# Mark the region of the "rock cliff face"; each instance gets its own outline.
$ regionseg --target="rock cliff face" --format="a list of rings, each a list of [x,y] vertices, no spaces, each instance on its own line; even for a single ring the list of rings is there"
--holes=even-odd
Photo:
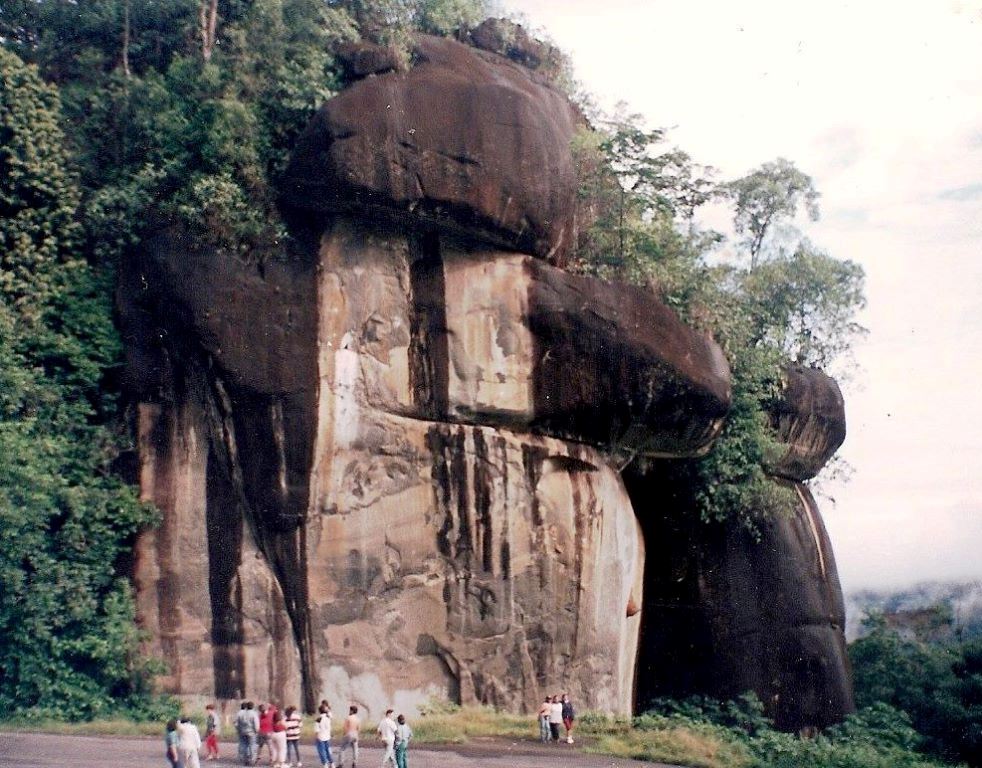
[[[726,699],[753,689],[781,729],[795,730],[805,724],[823,727],[839,721],[854,708],[844,633],[845,609],[831,545],[814,498],[803,482],[815,476],[845,438],[845,423],[842,396],[834,380],[814,369],[788,368],[783,396],[771,415],[774,428],[787,449],[782,459],[768,469],[775,481],[793,489],[798,500],[791,517],[772,519],[761,527],[759,541],[737,523],[706,524],[699,521],[684,472],[657,465],[648,474],[629,473],[626,483],[647,543],[644,618],[638,700],[703,693]]]
[[[246,260],[205,247],[174,227],[160,232],[121,272],[117,303],[128,355],[126,383],[134,401],[141,491],[163,512],[163,523],[137,542],[135,576],[140,621],[171,670],[163,683],[173,693],[233,699],[249,696],[312,706],[318,699],[361,704],[373,717],[389,705],[410,711],[431,697],[531,710],[544,694],[567,689],[582,707],[627,713],[664,673],[649,664],[667,653],[654,632],[652,595],[666,587],[645,550],[667,563],[681,546],[698,587],[690,602],[704,612],[744,611],[716,635],[737,638],[728,662],[713,660],[734,682],[767,691],[772,679],[808,681],[786,722],[815,722],[848,708],[849,683],[841,644],[841,602],[831,555],[814,505],[803,489],[801,519],[776,523],[766,553],[731,534],[710,542],[695,527],[682,531],[656,477],[621,479],[624,457],[678,458],[699,455],[711,446],[729,407],[729,370],[714,342],[686,327],[649,293],[559,270],[577,232],[569,143],[579,117],[541,76],[493,52],[421,36],[409,72],[391,69],[384,49],[348,51],[353,73],[369,75],[326,104],[299,143],[283,191],[294,235],[282,253]],[[774,474],[795,483],[825,461],[841,440],[828,433],[836,415],[800,371],[774,424],[790,448]],[[830,666],[825,678],[794,677],[798,657]],[[783,631],[782,668],[760,649]],[[762,589],[787,595],[783,602],[752,603]]]

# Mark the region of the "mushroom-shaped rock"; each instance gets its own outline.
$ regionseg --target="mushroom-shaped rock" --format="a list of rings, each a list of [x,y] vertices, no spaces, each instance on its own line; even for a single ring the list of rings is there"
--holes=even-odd
[[[423,35],[417,38],[409,72],[389,72],[357,82],[326,103],[299,140],[283,185],[283,199],[286,206],[311,211],[372,213],[424,222],[502,247],[536,255],[562,264],[577,238],[576,188],[570,145],[581,119],[569,100],[543,76],[497,54],[475,49],[458,42]]]
[[[535,427],[540,431],[652,456],[695,456],[709,447],[721,427],[731,399],[729,366],[721,349],[708,337],[682,324],[674,313],[648,291],[637,287],[569,274],[540,263],[528,264],[533,276],[529,293],[529,326],[536,341],[536,371],[534,379]]]
[[[769,474],[791,480],[802,481],[815,477],[841,445],[846,435],[846,423],[843,396],[836,381],[818,369],[792,365],[783,371],[784,387],[780,398],[771,410],[771,422],[781,443],[787,449],[782,457],[767,467]]]

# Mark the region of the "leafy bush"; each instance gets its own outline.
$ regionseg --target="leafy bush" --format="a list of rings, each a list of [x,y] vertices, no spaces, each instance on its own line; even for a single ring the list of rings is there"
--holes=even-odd
[[[716,765],[719,756],[725,754],[730,762],[720,763],[765,768],[871,768],[926,768],[937,764],[917,751],[924,738],[913,729],[908,714],[884,704],[875,704],[847,717],[843,723],[814,738],[805,738],[777,731],[763,715],[763,707],[755,696],[748,694],[734,701],[720,701],[705,697],[692,697],[684,700],[658,699],[650,711],[634,719],[634,730],[619,747],[615,745],[616,737],[600,742],[616,754],[647,759],[668,759],[666,752],[655,752],[653,745],[664,745],[667,733],[676,741],[683,729],[693,738],[711,741],[716,747],[715,752],[696,759],[703,761],[689,764]],[[645,734],[660,734],[656,740]]]
[[[733,700],[722,701],[706,696],[694,696],[680,700],[668,698],[655,699],[647,713],[635,718],[635,727],[645,728],[645,719],[655,716],[682,718],[697,722],[704,722],[730,729],[735,729],[750,735],[771,728],[773,723],[765,717],[763,704],[755,694],[748,692]]]

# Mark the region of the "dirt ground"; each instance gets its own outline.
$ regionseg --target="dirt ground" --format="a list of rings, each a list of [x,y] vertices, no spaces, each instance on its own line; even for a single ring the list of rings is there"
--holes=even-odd
[[[163,740],[53,735],[46,734],[0,733],[0,768],[155,768],[167,768],[168,764],[163,755]],[[667,768],[656,764],[585,754],[565,744],[541,745],[534,742],[489,741],[451,747],[410,747],[408,765],[413,768]],[[202,768],[238,766],[235,744],[225,740],[221,745],[222,759],[213,762],[201,761]],[[362,748],[359,762],[362,768],[375,768],[381,763],[382,751],[373,742]],[[300,748],[305,768],[319,768],[313,745],[305,743]]]

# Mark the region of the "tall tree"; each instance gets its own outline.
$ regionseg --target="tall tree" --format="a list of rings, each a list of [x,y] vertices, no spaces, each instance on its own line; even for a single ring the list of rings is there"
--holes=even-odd
[[[723,185],[722,190],[731,200],[735,210],[734,224],[737,232],[747,236],[746,242],[750,255],[750,269],[756,268],[766,237],[776,224],[784,220],[793,219],[802,208],[812,220],[817,220],[819,215],[818,202],[819,195],[810,176],[797,169],[793,163],[783,158],[774,161],[764,164],[744,177]]]

